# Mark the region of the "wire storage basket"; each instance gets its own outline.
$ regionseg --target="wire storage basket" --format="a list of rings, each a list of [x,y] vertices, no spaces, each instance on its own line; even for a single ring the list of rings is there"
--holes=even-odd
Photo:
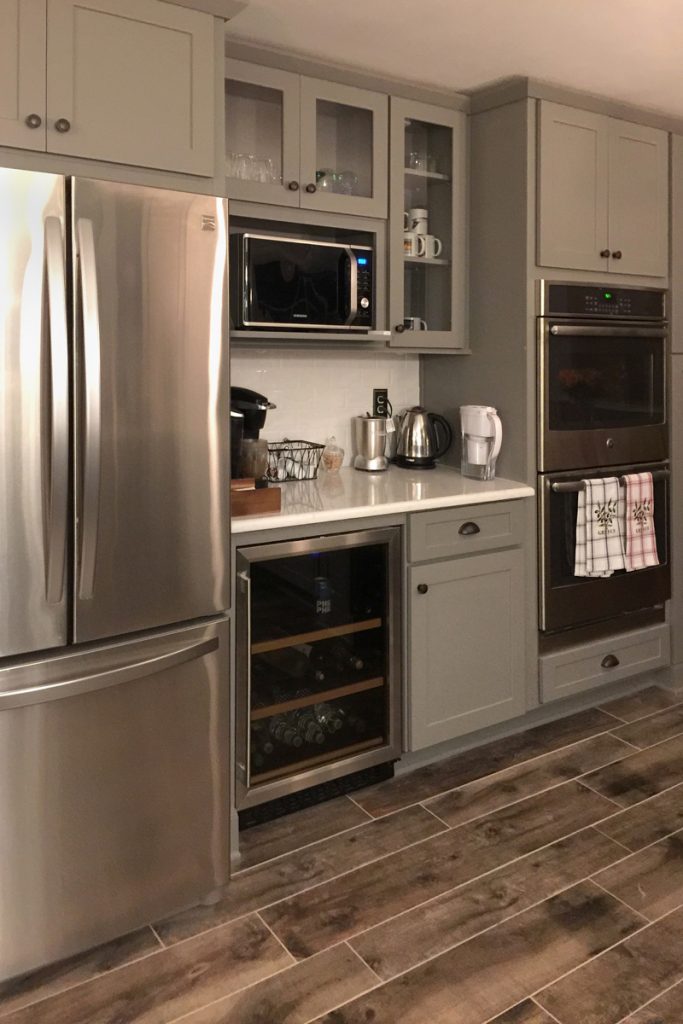
[[[292,480],[309,480],[316,479],[324,445],[303,440],[293,440],[285,439],[281,442],[268,443],[268,465],[267,476],[269,480],[282,482]]]

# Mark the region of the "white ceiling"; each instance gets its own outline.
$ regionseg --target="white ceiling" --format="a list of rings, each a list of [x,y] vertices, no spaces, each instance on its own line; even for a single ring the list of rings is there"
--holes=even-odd
[[[379,73],[464,92],[506,76],[524,75],[683,116],[683,0],[252,0],[227,26],[227,37],[263,44]]]

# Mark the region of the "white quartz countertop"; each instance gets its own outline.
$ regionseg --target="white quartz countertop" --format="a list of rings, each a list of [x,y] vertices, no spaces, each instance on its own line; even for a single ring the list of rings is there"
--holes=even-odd
[[[529,485],[502,478],[484,482],[462,477],[458,471],[449,467],[438,467],[432,470],[405,470],[392,465],[386,472],[368,473],[347,467],[334,474],[321,471],[317,480],[281,483],[282,503],[281,512],[232,518],[232,534],[389,514],[422,511],[431,509],[531,497],[535,492]]]

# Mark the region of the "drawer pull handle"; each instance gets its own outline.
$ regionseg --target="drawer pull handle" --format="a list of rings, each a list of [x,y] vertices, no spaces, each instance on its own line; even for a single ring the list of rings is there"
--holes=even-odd
[[[612,668],[617,667],[620,663],[619,659],[613,654],[608,654],[602,659],[601,663],[601,667],[608,669]]]
[[[475,522],[469,521],[462,524],[458,530],[459,534],[465,536],[469,536],[474,535],[480,533],[480,528]]]
[[[422,583],[417,586],[418,593],[422,594],[426,594],[427,593],[429,588],[427,584],[423,583]]]

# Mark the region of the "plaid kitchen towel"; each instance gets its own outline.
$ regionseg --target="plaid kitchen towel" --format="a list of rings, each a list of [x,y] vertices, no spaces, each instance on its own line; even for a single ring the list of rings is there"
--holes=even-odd
[[[574,574],[578,576],[595,577],[608,577],[617,569],[625,569],[622,530],[622,519],[619,514],[619,480],[615,477],[582,480],[583,487],[578,496],[576,532],[575,565]]]
[[[654,522],[654,492],[652,474],[647,472],[624,475],[625,492],[624,511],[626,540],[625,567],[628,572],[650,566],[659,565]]]

